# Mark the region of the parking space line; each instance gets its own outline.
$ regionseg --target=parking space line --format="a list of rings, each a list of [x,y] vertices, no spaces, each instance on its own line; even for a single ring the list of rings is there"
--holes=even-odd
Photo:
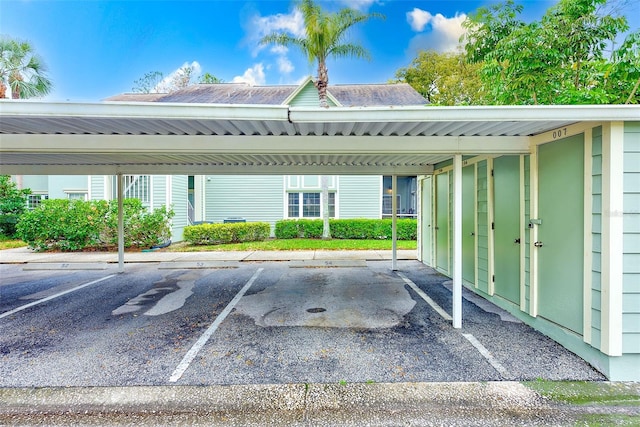
[[[494,368],[505,379],[510,379],[510,374],[490,352],[471,334],[464,334],[463,332],[462,336],[470,342],[480,353]]]
[[[441,307],[420,289],[414,282],[401,272],[397,271],[396,270],[396,274],[403,279],[406,284],[410,286],[412,290],[413,290],[439,314],[446,320],[452,321],[452,317]]]
[[[67,290],[58,293],[38,300],[16,308],[12,310],[0,314],[0,319],[11,315],[28,308],[48,301],[64,295],[81,289],[103,281],[111,278],[115,276],[114,274],[108,276],[89,282]]]
[[[231,312],[235,306],[252,285],[263,270],[265,268],[259,268],[244,286],[225,308],[216,318],[209,328],[204,332],[183,358],[172,374],[169,380],[171,382],[175,382],[180,379],[198,353],[210,338],[227,316]]]

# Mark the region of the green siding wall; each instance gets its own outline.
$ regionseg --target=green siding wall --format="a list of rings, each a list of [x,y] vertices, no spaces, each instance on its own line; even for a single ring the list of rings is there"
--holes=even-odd
[[[602,127],[593,128],[592,137],[592,284],[591,295],[592,299],[591,316],[591,345],[599,349],[601,345],[601,240],[602,218]]]
[[[486,294],[489,288],[489,231],[490,227],[489,222],[488,185],[488,171],[487,160],[482,160],[477,165],[477,232],[478,258],[477,262],[478,278],[477,288]]]
[[[90,194],[91,200],[103,200],[105,193],[105,175],[94,175],[90,177]]]
[[[625,127],[624,142],[624,152],[625,156],[623,186],[624,190],[623,213],[623,227],[624,232],[623,239],[623,353],[640,353],[640,123],[627,123]]]
[[[170,203],[174,211],[175,215],[172,221],[172,239],[175,241],[181,241],[183,238],[183,233],[184,227],[188,225],[188,210],[187,206],[188,194],[188,176],[182,175],[171,176],[172,197]]]
[[[298,93],[290,103],[290,107],[319,107],[319,102],[318,91],[312,83],[309,83]],[[335,106],[331,99],[327,99],[328,104],[331,106]]]
[[[382,180],[380,176],[339,176],[338,207],[338,214],[339,218],[381,218],[381,210]]]
[[[275,222],[283,218],[285,211],[284,188],[284,176],[207,176],[206,187],[206,207],[205,220],[218,223],[229,217],[241,217],[249,221],[263,221],[268,222],[274,226]]]

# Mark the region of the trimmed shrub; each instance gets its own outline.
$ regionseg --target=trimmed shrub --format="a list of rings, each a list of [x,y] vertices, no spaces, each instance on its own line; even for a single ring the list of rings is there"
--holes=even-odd
[[[270,234],[270,225],[265,222],[250,222],[246,223],[202,224],[184,227],[183,238],[189,243],[195,245],[209,245],[261,241],[266,240]]]
[[[22,214],[26,211],[27,201],[27,196],[32,193],[30,189],[18,189],[16,183],[12,181],[10,176],[6,175],[0,175],[0,234],[13,238],[16,234],[16,226]]]
[[[392,219],[330,219],[331,236],[335,239],[371,239],[390,240],[392,237]],[[279,239],[304,238],[320,238],[322,235],[322,220],[313,220],[301,219],[299,220],[284,220],[276,222],[275,231],[275,236]],[[397,222],[397,240],[416,240],[417,236],[417,220],[413,219],[399,219]]]
[[[48,250],[76,251],[91,248],[104,250],[117,246],[117,201],[87,201],[59,199],[43,200],[37,209],[25,213],[17,225],[17,235],[32,248],[42,251]],[[167,241],[170,237],[170,220],[174,214],[163,207],[149,212],[138,199],[125,199],[123,203],[124,237],[125,247],[149,247]]]

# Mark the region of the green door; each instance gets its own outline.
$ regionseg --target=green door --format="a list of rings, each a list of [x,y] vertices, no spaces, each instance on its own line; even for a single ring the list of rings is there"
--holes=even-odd
[[[476,215],[475,202],[475,165],[471,165],[463,168],[462,210],[462,274],[464,280],[475,285],[475,247],[476,243],[475,228],[475,219]]]
[[[421,192],[422,201],[421,202],[421,234],[422,256],[422,262],[432,267],[433,260],[432,259],[433,229],[432,222],[433,224],[432,195],[432,186],[433,180],[431,176],[427,176],[424,180],[421,181],[422,185]]]
[[[584,175],[583,159],[584,155],[583,135],[578,135],[560,141],[541,145],[538,152],[538,181],[539,189],[538,204],[540,224],[538,231],[538,240],[534,249],[538,252],[538,311],[539,315],[578,333],[583,333],[583,251],[584,215],[583,211]]]
[[[493,167],[494,177],[493,181],[494,195],[494,293],[516,304],[520,304],[520,191],[519,156],[503,156],[494,159]]]
[[[436,183],[436,267],[448,273],[449,271],[449,173],[435,175]]]

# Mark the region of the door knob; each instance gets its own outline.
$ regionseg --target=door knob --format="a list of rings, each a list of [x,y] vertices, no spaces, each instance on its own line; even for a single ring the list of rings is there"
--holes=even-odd
[[[534,243],[534,246],[539,248],[540,247],[544,246],[543,245],[543,243],[544,242],[538,241]]]
[[[520,238],[516,238],[514,241],[515,244],[519,244],[521,243],[521,239]]]

